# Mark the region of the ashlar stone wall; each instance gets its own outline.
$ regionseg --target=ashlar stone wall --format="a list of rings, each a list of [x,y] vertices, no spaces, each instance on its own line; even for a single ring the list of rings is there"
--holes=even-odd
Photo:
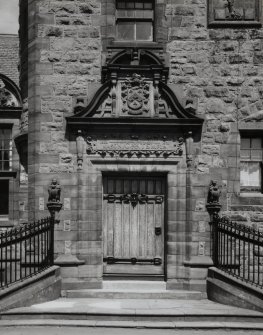
[[[170,59],[170,75],[169,82],[180,87],[186,97],[190,97],[197,102],[197,114],[205,119],[200,151],[196,153],[194,170],[200,182],[207,186],[207,176],[218,180],[222,187],[222,194],[223,210],[235,220],[252,224],[256,221],[262,222],[263,204],[260,197],[251,196],[249,200],[245,197],[240,196],[240,140],[238,128],[238,123],[245,117],[262,110],[263,105],[263,69],[262,65],[263,59],[263,28],[254,29],[241,26],[239,29],[225,27],[213,29],[208,29],[207,6],[207,0],[174,0],[166,3],[166,21],[172,23],[168,30],[168,38],[167,49]],[[206,199],[201,195],[196,201],[198,212],[206,213],[204,206]],[[262,1],[260,1],[260,10],[262,13]]]

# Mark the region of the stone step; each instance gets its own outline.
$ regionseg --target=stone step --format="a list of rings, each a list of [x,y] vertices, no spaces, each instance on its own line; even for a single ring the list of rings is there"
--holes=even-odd
[[[1,321],[14,320],[36,320],[36,324],[40,320],[59,320],[60,325],[71,320],[76,320],[89,321],[95,324],[106,322],[119,325],[132,324],[136,327],[136,323],[151,323],[152,328],[161,326],[168,322],[173,323],[173,326],[178,323],[197,322],[205,324],[217,322],[215,323],[237,323],[241,325],[245,323],[257,324],[261,324],[263,330],[263,314],[259,312],[218,304],[207,300],[176,300],[158,299],[154,300],[148,299],[128,299],[124,300],[120,299],[111,300],[107,299],[71,299],[61,298],[57,300],[27,307],[19,308],[7,311],[1,314]]]
[[[193,300],[198,300],[206,298],[207,296],[205,292],[196,291],[180,290],[166,290],[166,282],[162,281],[154,281],[116,280],[111,281],[103,281],[103,289],[68,289],[63,291],[63,296],[70,298],[87,298],[110,299],[141,299],[139,298],[147,299],[177,299],[184,300],[188,299]]]
[[[145,290],[158,290],[158,291],[162,290],[166,290],[166,282],[162,281],[149,281],[121,280],[114,280],[112,281],[103,281],[103,289],[108,290],[134,290],[138,291]]]
[[[240,335],[240,331],[250,331],[246,334],[253,335],[262,335],[263,329],[263,323],[242,322],[198,321],[155,322],[141,321],[121,321],[71,320],[38,319],[36,320],[0,320],[0,333],[7,334],[11,327],[13,332],[17,329],[17,334],[23,335],[27,335],[35,330],[35,334],[41,334],[47,332],[50,334],[60,334],[59,329],[63,330],[63,334],[72,333],[72,328],[74,328],[77,334],[83,334],[82,330],[87,334],[95,333],[94,328],[107,328],[107,335],[116,334],[126,334],[134,334],[132,328],[140,329],[145,335],[149,334],[146,329],[151,330],[151,335],[156,334],[160,334],[160,330],[175,330],[177,335],[190,334],[197,334],[201,335],[208,334],[213,334],[217,335],[222,334],[226,334],[226,331],[231,331],[232,335]],[[100,330],[101,332],[106,330]]]
[[[94,289],[72,290],[66,290],[63,295],[68,298],[79,298],[112,299],[167,299],[190,300],[198,300],[205,299],[207,296],[205,292],[194,291],[174,290],[158,290],[157,288],[143,289],[137,290],[133,288],[128,288],[126,289],[122,288],[116,289]]]

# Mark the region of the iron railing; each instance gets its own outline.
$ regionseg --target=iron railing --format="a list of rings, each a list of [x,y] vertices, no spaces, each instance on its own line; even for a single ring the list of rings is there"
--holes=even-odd
[[[0,288],[6,288],[11,284],[22,280],[37,274],[40,272],[53,265],[54,261],[54,219],[51,217],[37,221],[38,222],[27,224],[2,232],[0,236]]]
[[[212,252],[214,265],[218,268],[237,278],[249,283],[263,288],[263,233],[258,230],[252,228],[245,225],[232,222],[227,218],[221,218],[217,215],[213,216],[212,229]]]

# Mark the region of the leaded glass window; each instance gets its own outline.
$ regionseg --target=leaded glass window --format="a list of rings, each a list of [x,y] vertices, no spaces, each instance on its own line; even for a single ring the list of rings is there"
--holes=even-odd
[[[251,191],[262,192],[262,154],[263,150],[262,139],[261,137],[241,137],[241,154],[240,179],[241,191]]]
[[[11,171],[12,169],[12,130],[11,128],[1,127],[0,125],[0,171]]]
[[[139,1],[122,1],[116,0],[116,32],[117,40],[124,41],[153,41],[153,35],[154,13],[154,1],[149,0]]]

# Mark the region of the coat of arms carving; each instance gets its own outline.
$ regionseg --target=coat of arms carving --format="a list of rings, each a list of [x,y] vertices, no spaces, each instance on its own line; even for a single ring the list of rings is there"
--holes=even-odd
[[[123,107],[122,105],[122,111],[124,115],[132,115],[136,116],[146,114],[149,112],[149,98],[150,86],[147,82],[141,75],[137,74],[133,74],[131,77],[127,77],[126,80],[121,83],[121,94]]]

